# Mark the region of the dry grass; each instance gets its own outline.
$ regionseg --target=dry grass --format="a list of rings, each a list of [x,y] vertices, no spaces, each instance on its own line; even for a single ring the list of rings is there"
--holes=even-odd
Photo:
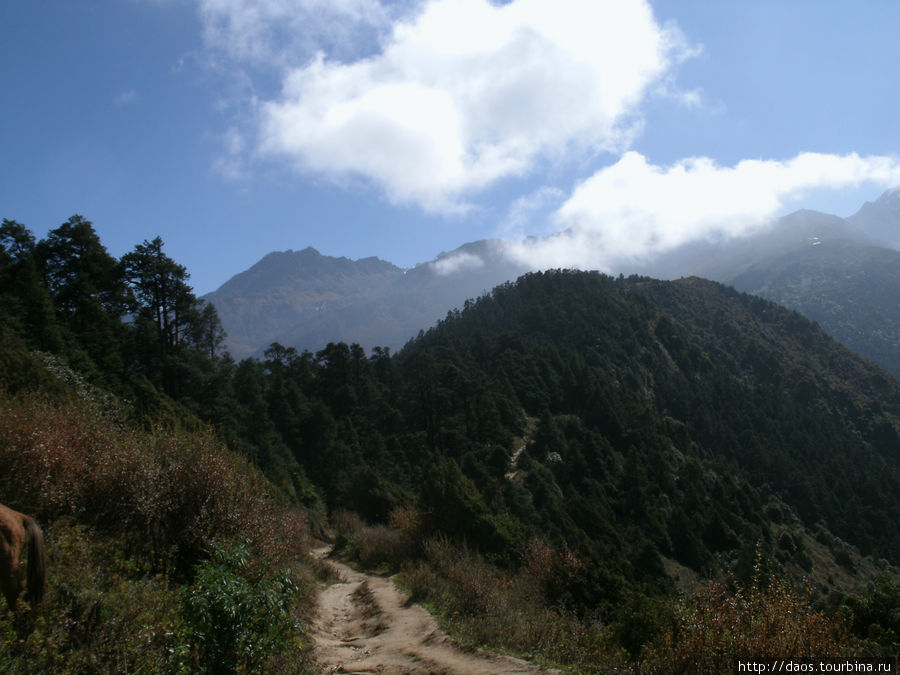
[[[335,534],[335,549],[354,560],[367,569],[395,570],[400,568],[404,562],[412,557],[414,550],[414,543],[409,533],[397,528],[383,525],[367,525],[355,514],[344,511],[340,511],[333,515],[331,521]]]
[[[631,621],[609,626],[588,622],[547,604],[546,591],[558,574],[577,574],[582,564],[570,551],[554,549],[543,541],[533,541],[523,552],[518,572],[506,572],[486,563],[480,555],[445,539],[429,540],[422,545],[423,554],[415,556],[404,531],[368,525],[349,513],[337,518],[342,539],[359,560],[371,567],[403,559],[401,581],[413,600],[425,603],[438,615],[443,627],[460,642],[512,653],[547,664],[561,665],[576,672],[714,673],[731,671],[738,658],[829,656],[849,657],[859,652],[859,644],[840,619],[813,608],[810,591],[801,592],[776,579],[765,585],[757,577],[750,587],[731,594],[725,586],[710,581],[697,587],[700,591],[670,599],[639,598],[631,607]],[[634,656],[629,656],[622,646],[628,644]]]
[[[282,506],[261,474],[245,460],[227,451],[210,433],[132,430],[106,416],[88,400],[56,405],[30,395],[11,397],[0,391],[0,491],[4,502],[39,519],[48,543],[48,595],[39,611],[29,616],[30,623],[22,629],[6,618],[0,618],[0,672],[164,672],[176,670],[190,648],[183,642],[183,597],[193,587],[195,570],[216,542],[225,547],[242,546],[248,553],[248,562],[236,571],[252,584],[302,559],[308,547],[308,530],[302,513]],[[311,583],[294,573],[299,585],[292,595],[299,605],[311,603]]]
[[[697,593],[678,604],[675,625],[664,633],[646,652],[641,670],[652,673],[710,673],[731,672],[739,659],[834,657],[850,657],[858,655],[858,644],[851,636],[847,627],[838,617],[829,617],[811,606],[808,592],[800,593],[782,581],[775,580],[765,589],[757,583],[750,588],[731,594],[723,585],[713,582],[704,583]]]

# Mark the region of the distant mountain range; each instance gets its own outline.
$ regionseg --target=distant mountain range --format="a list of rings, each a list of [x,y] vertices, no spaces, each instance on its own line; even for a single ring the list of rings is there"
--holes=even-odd
[[[216,306],[228,336],[228,348],[237,359],[258,354],[273,342],[314,351],[331,342],[359,343],[369,348],[379,346],[397,349],[468,299],[484,294],[497,285],[527,272],[529,268],[505,258],[501,241],[484,240],[464,245],[449,253],[442,253],[434,260],[405,270],[375,258],[353,260],[325,256],[312,248],[268,254],[251,268],[237,275],[205,298]]]
[[[242,358],[258,352],[274,341],[291,340],[283,336],[292,330],[305,328],[319,334],[333,333],[335,321],[327,319],[336,309],[355,304],[364,306],[371,301],[374,289],[381,288],[404,276],[403,270],[387,262],[374,258],[355,260],[324,256],[311,247],[300,251],[273,252],[267,255],[249,269],[233,277],[217,290],[205,297],[217,308],[228,336],[228,348],[235,357]],[[344,339],[342,334],[329,339]],[[302,346],[313,346],[312,341]]]
[[[228,336],[228,347],[236,359],[259,354],[272,342],[315,351],[334,341],[398,349],[415,335],[467,301],[530,270],[507,255],[502,241],[485,240],[471,243],[407,270],[376,258],[353,260],[322,255],[314,249],[271,253],[205,298],[216,306]],[[644,274],[663,279],[697,276],[719,281],[794,309],[819,323],[824,330],[855,351],[900,377],[900,228],[900,188],[894,188],[846,219],[805,209],[780,218],[771,228],[749,237],[688,245],[640,266],[613,271]]]

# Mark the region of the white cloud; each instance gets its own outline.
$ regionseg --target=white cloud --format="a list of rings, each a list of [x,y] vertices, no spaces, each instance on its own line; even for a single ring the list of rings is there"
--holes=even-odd
[[[216,173],[229,180],[236,181],[245,177],[245,168],[243,160],[243,154],[246,144],[245,138],[239,129],[235,127],[231,127],[217,139],[222,144],[224,151],[213,163],[212,169]]]
[[[484,267],[484,261],[479,257],[467,252],[461,252],[453,255],[442,257],[429,264],[436,273],[441,276],[446,276],[460,271],[478,269]]]
[[[666,167],[652,165],[640,153],[628,152],[616,163],[599,171],[578,185],[554,218],[561,232],[554,237],[511,245],[511,250],[517,257],[536,267],[574,267],[607,269],[623,260],[645,258],[695,240],[717,236],[738,236],[747,234],[769,222],[786,204],[815,189],[839,189],[869,182],[885,187],[900,184],[900,160],[896,157],[802,153],[789,160],[744,160],[732,167],[724,167],[705,157],[686,159]]]
[[[684,53],[684,40],[673,26],[660,27],[645,0],[611,3],[592,0],[516,0],[500,6],[485,0],[432,0],[413,18],[398,22],[378,53],[346,64],[320,56],[286,76],[280,98],[261,104],[261,151],[287,158],[302,170],[336,177],[357,176],[375,183],[395,203],[416,204],[431,212],[459,208],[471,194],[503,178],[526,174],[540,158],[623,150],[634,132],[636,108],[648,91]],[[250,11],[240,18],[253,34],[257,16]],[[269,0],[259,4],[280,10],[287,0]],[[350,7],[368,8],[367,0],[346,0]],[[204,4],[220,6],[225,0],[205,0]]]

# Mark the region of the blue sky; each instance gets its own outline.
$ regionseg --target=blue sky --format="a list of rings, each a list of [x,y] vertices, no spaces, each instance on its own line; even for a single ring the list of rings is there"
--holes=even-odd
[[[325,254],[355,258],[373,255],[407,267],[479,238],[500,237],[509,241],[509,252],[540,266],[616,267],[694,239],[751,232],[776,215],[804,206],[846,215],[900,181],[899,3],[892,0],[691,1],[489,0],[79,0],[0,3],[0,216],[20,221],[41,237],[77,212],[91,220],[112,254],[121,255],[143,240],[162,235],[170,256],[188,267],[197,293],[207,293],[270,251],[314,246]],[[523,236],[563,235],[522,243]]]

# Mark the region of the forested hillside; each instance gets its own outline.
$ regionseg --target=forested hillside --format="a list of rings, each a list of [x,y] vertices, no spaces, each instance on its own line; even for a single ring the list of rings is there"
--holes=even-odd
[[[228,333],[226,344],[234,357],[260,356],[271,342],[314,351],[338,341],[398,349],[421,329],[434,324],[449,309],[533,269],[513,256],[502,241],[488,240],[469,243],[406,271],[372,257],[355,261],[325,256],[312,249],[271,253],[203,299],[215,306]],[[848,219],[806,209],[787,214],[751,236],[694,242],[641,263],[629,259],[615,266],[616,271],[667,279],[694,276],[715,280],[795,310],[822,326],[831,337],[895,375],[900,375],[900,309],[895,299],[900,295],[900,252],[886,243],[899,226],[897,192],[889,191]]]
[[[688,245],[646,265],[644,271],[655,277],[670,278],[693,275],[716,280],[798,311],[821,326],[830,335],[860,355],[875,362],[896,376],[900,375],[900,309],[896,300],[900,293],[900,251],[887,246],[873,236],[897,229],[897,221],[888,217],[889,192],[874,204],[868,204],[859,213],[871,213],[869,234],[856,226],[862,222],[808,210],[801,210],[782,217],[770,228],[745,238]]]
[[[166,668],[212,657],[218,639],[229,639],[227,668],[251,668],[301,645],[276,642],[298,616],[288,605],[304,595],[276,569],[301,556],[308,524],[317,536],[337,535],[336,547],[366,564],[399,568],[413,596],[430,601],[464,640],[494,644],[589,671],[615,666],[657,668],[673,653],[691,661],[687,617],[739,611],[748,623],[762,610],[806,652],[890,654],[896,640],[900,533],[900,381],[848,351],[796,312],[696,277],[673,282],[566,271],[529,274],[466,303],[393,355],[387,348],[333,343],[313,354],[271,344],[263,358],[235,362],[221,350],[223,334],[214,309],[193,295],[186,270],[164,254],[161,240],[144,241],[118,261],[107,253],[88,221],[75,216],[40,242],[21,224],[5,220],[0,233],[0,282],[2,430],[3,497],[47,523],[57,566],[83,541],[102,541],[88,557],[100,568],[108,549],[130,584],[172,584],[184,590],[159,602],[183,627],[167,638],[160,618],[146,653],[172,649]],[[100,629],[123,607],[111,608],[102,592],[75,586],[53,599],[54,628],[38,633],[63,664],[93,639],[115,640]],[[273,636],[261,625],[224,637],[207,630],[217,575],[234,575],[268,590],[259,598],[242,590],[219,601],[275,606]],[[723,583],[697,599],[688,589],[706,578]],[[12,641],[0,657],[20,668],[23,650]],[[785,657],[789,648],[771,636],[755,637],[772,652]],[[267,654],[253,654],[250,644],[262,634],[272,639]],[[88,612],[98,613],[86,636],[74,636]],[[784,589],[808,577],[810,596]],[[222,498],[247,505],[229,515]],[[572,636],[566,652],[558,636]]]

